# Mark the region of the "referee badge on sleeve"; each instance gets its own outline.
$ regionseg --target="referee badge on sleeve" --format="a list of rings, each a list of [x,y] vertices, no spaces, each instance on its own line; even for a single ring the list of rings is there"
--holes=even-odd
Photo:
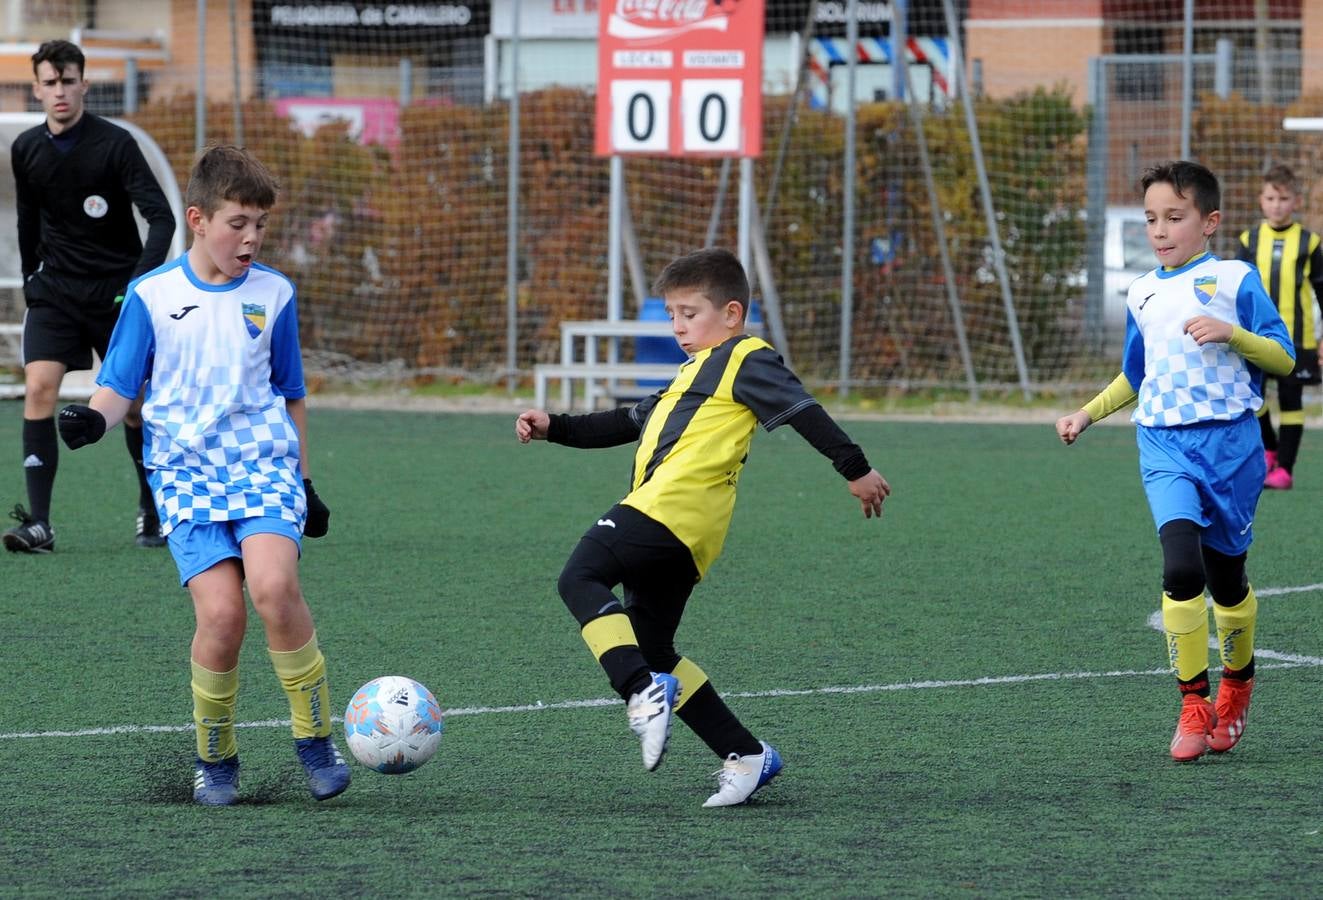
[[[265,324],[265,305],[256,303],[243,303],[242,310],[249,337],[256,338],[260,336]]]

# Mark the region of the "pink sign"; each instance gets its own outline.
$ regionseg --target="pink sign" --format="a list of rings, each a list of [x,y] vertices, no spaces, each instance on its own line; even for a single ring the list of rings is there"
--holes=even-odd
[[[400,110],[396,101],[386,98],[338,98],[287,97],[274,101],[277,114],[288,118],[296,124],[305,135],[311,136],[322,127],[335,124],[346,125],[349,136],[362,144],[378,144],[393,149],[399,142],[398,122]]]

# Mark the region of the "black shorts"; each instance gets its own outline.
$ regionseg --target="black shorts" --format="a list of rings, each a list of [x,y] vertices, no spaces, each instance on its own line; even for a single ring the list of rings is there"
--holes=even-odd
[[[24,319],[21,354],[23,364],[38,361],[52,361],[62,363],[71,371],[92,369],[92,351],[103,359],[120,310],[119,299],[126,288],[127,278],[121,277],[93,280],[76,279],[39,270],[23,285],[27,308]]]
[[[660,523],[632,507],[618,504],[602,515],[586,533],[571,559],[572,563],[584,563],[624,587],[626,606],[636,603],[683,607],[698,580],[698,574],[690,549]]]
[[[1307,349],[1297,346],[1295,350],[1296,357],[1294,369],[1289,375],[1283,376],[1282,380],[1289,381],[1302,385],[1317,385],[1323,381],[1320,370],[1318,352],[1317,348]]]

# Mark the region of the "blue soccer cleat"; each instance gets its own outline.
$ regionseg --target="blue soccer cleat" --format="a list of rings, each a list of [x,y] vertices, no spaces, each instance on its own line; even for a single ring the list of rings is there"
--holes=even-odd
[[[238,802],[239,774],[239,760],[237,755],[215,762],[208,762],[199,758],[195,759],[193,800],[197,803],[210,806],[228,806]]]
[[[760,742],[763,749],[760,754],[742,756],[732,753],[723,764],[723,768],[715,773],[718,780],[718,791],[703,804],[704,808],[710,808],[743,804],[759,789],[771,781],[782,769],[782,760],[777,750],[765,742]]]
[[[651,686],[631,696],[626,707],[630,728],[641,741],[643,760],[646,770],[651,771],[658,767],[666,750],[670,734],[673,708],[680,691],[679,681],[672,675],[664,673],[653,673]]]
[[[347,788],[351,779],[350,769],[330,736],[296,739],[295,745],[298,756],[308,776],[310,791],[315,800],[325,800],[337,796]]]

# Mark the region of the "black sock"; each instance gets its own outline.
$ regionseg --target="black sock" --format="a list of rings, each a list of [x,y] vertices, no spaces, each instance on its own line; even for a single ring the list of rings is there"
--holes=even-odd
[[[726,705],[710,682],[706,682],[677,711],[678,717],[721,758],[725,759],[732,753],[742,756],[762,753],[762,745],[743,725]]]
[[[630,645],[612,648],[602,655],[599,661],[613,687],[622,698],[627,700],[634,694],[645,690],[652,682],[652,675],[637,646]]]
[[[1255,661],[1252,656],[1249,662],[1243,669],[1235,670],[1224,668],[1223,677],[1234,680],[1249,681],[1254,677],[1255,667]]]
[[[34,420],[24,418],[22,438],[25,479],[29,503],[28,511],[34,519],[49,524],[51,502],[59,455],[56,425],[53,418]]]
[[[144,432],[142,426],[132,427],[125,424],[124,429],[125,442],[137,473],[140,493],[139,500],[140,508],[150,511],[154,510],[154,502],[151,490],[147,480],[147,475],[143,460],[144,442]]]
[[[1261,431],[1261,435],[1265,450],[1271,452],[1276,452],[1278,449],[1277,435],[1273,428],[1270,413],[1265,411],[1259,418],[1259,423]]]
[[[1188,694],[1196,694],[1208,700],[1210,694],[1210,688],[1207,669],[1192,679],[1188,680],[1178,679],[1178,685],[1180,693],[1183,697]]]
[[[1292,472],[1298,453],[1304,428],[1303,425],[1282,424],[1280,428],[1280,437],[1278,461],[1279,466],[1285,469],[1288,473]]]

